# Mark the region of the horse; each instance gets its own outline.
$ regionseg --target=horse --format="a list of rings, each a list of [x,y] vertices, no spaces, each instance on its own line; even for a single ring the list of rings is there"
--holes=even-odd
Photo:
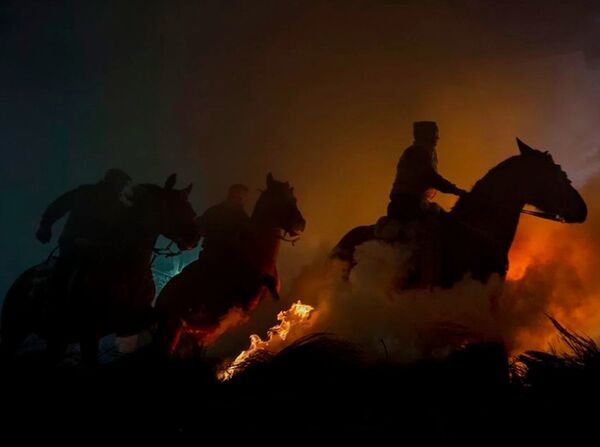
[[[281,242],[285,240],[297,240],[305,228],[306,223],[297,205],[293,187],[287,182],[276,181],[270,172],[267,177],[267,189],[262,191],[250,217],[250,223],[236,249],[215,254],[202,254],[167,283],[158,296],[156,306],[160,316],[159,328],[156,334],[157,347],[170,355],[175,353],[182,333],[190,334],[202,345],[210,344],[219,334],[219,327],[234,308],[246,315],[254,309],[268,291],[277,299],[280,285],[276,264]]]
[[[74,268],[68,279],[68,285],[59,289],[52,282],[53,263],[49,261],[30,268],[20,275],[8,291],[2,308],[0,353],[5,360],[14,356],[24,339],[32,333],[46,340],[49,359],[54,362],[62,358],[68,343],[80,342],[82,359],[85,364],[94,364],[97,360],[99,337],[113,333],[123,336],[136,334],[151,327],[156,320],[152,305],[155,295],[155,286],[151,271],[151,260],[159,234],[173,241],[181,251],[197,246],[199,235],[196,224],[196,215],[188,199],[192,185],[180,190],[175,189],[176,175],[172,174],[166,181],[163,187],[152,184],[135,185],[127,199],[131,202],[118,217],[107,246],[96,251],[94,260]]]
[[[549,152],[534,149],[517,138],[519,154],[508,158],[493,168],[473,186],[470,192],[460,197],[451,211],[440,215],[437,242],[439,254],[438,265],[439,273],[428,281],[402,282],[397,288],[429,287],[433,286],[450,287],[467,275],[484,283],[495,273],[504,280],[508,269],[508,254],[516,233],[521,213],[526,213],[564,223],[583,223],[587,217],[587,205],[560,165],[556,164]],[[346,233],[332,251],[330,257],[345,262],[347,266],[346,279],[357,262],[354,256],[356,247],[368,241],[376,239],[375,225],[363,225],[355,228]],[[538,211],[524,211],[525,205],[534,206]],[[424,262],[436,262],[426,258]]]

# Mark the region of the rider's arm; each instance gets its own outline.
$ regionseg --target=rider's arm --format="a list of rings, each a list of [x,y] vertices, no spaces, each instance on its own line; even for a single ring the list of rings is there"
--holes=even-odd
[[[459,195],[463,194],[465,191],[461,189],[438,173],[436,165],[434,162],[432,157],[425,152],[421,152],[420,154],[423,158],[421,165],[424,167],[425,174],[428,178],[430,186],[443,193]]]
[[[82,191],[81,187],[64,194],[57,199],[48,206],[43,215],[38,229],[36,233],[36,238],[44,244],[49,242],[52,236],[52,225],[70,211],[79,197]]]
[[[49,205],[43,214],[40,226],[43,227],[52,227],[53,224],[71,210],[81,193],[81,189],[77,188],[62,195]]]
[[[459,195],[463,194],[464,190],[460,189],[454,184],[446,179],[438,173],[434,171],[432,174],[432,184],[434,188],[441,192],[450,194]]]

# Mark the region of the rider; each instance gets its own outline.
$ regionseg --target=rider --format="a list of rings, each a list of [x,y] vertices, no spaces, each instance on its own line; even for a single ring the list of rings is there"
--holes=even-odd
[[[417,277],[413,279],[424,284],[432,285],[439,281],[441,260],[440,231],[440,221],[434,216],[440,212],[440,206],[430,201],[434,190],[461,196],[467,192],[458,187],[439,174],[437,170],[437,158],[436,147],[439,137],[437,123],[432,121],[422,121],[413,123],[414,143],[405,149],[397,165],[397,170],[387,210],[387,217],[396,220],[403,225],[415,221],[420,223],[416,228],[416,239],[418,250],[414,253]]]
[[[250,222],[250,218],[245,210],[249,191],[248,187],[242,184],[234,184],[229,188],[226,200],[209,208],[197,219],[197,223],[200,233],[203,238],[201,254],[213,253],[220,254],[229,253],[236,250],[239,246],[239,243]]]
[[[44,244],[50,241],[52,234],[52,225],[69,212],[69,216],[59,239],[59,247],[60,251],[59,264],[63,267],[73,267],[84,261],[90,261],[93,255],[98,255],[101,248],[107,243],[116,219],[124,210],[125,206],[121,200],[121,194],[131,179],[124,171],[117,169],[109,169],[102,180],[95,184],[81,186],[62,195],[49,205],[43,215],[35,237]]]
[[[390,202],[387,209],[387,216],[405,223],[420,217],[433,208],[429,200],[432,190],[436,190],[447,193],[461,196],[466,192],[441,176],[437,170],[437,156],[436,147],[439,136],[437,124],[431,121],[422,121],[413,123],[414,143],[405,149],[397,165],[396,176],[390,196]]]

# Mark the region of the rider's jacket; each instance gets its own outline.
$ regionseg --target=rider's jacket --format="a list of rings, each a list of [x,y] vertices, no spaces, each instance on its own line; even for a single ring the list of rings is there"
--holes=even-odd
[[[428,197],[430,190],[434,189],[446,193],[457,194],[460,190],[452,183],[440,175],[437,170],[437,154],[434,146],[428,146],[413,144],[404,151],[397,165],[395,180],[390,195],[391,199],[395,196],[406,195],[417,197],[422,201]]]
[[[59,244],[61,248],[61,256],[67,252],[87,246],[100,246],[106,244],[113,233],[117,219],[125,209],[125,205],[121,202],[119,193],[112,186],[105,182],[89,185],[83,185],[62,195],[49,205],[42,216],[41,226],[50,227],[58,220],[68,213],[69,215],[59,240]]]

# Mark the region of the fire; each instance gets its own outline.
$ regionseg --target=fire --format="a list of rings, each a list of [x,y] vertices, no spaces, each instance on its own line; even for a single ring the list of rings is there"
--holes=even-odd
[[[509,268],[506,275],[506,279],[509,281],[518,281],[524,278],[530,265],[532,265],[535,260],[532,252],[525,250],[513,250],[510,254]]]
[[[311,306],[303,303],[299,300],[291,306],[288,310],[279,312],[277,316],[278,324],[270,328],[267,333],[268,339],[264,340],[259,336],[253,333],[250,337],[250,347],[246,350],[242,351],[234,360],[217,373],[218,380],[225,381],[231,379],[235,374],[240,365],[249,359],[258,351],[269,350],[275,342],[285,341],[293,328],[306,325],[311,316],[311,314],[315,309]]]

